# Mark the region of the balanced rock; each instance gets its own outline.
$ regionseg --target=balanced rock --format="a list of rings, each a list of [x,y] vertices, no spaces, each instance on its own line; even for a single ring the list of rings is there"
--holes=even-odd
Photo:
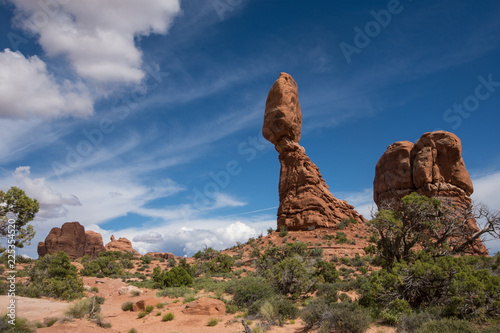
[[[353,218],[360,222],[367,221],[345,201],[337,199],[333,196],[321,175],[317,166],[307,156],[304,148],[299,145],[301,135],[302,115],[298,97],[298,91],[297,84],[289,74],[282,73],[270,90],[267,98],[262,132],[264,137],[273,144],[278,152],[281,165],[279,187],[279,195],[280,203],[277,216],[278,228],[284,227],[290,230],[307,230],[313,227],[333,227],[343,219]]]
[[[385,204],[396,201],[397,203],[403,197],[413,192],[430,197],[435,197],[445,202],[464,208],[471,203],[470,196],[473,192],[473,185],[462,158],[462,147],[460,139],[452,133],[444,131],[427,132],[414,144],[407,141],[402,141],[391,144],[376,164],[374,181],[373,185],[374,191],[374,200],[379,208]],[[484,254],[488,251],[479,240],[474,245],[474,253]],[[475,219],[470,219],[468,227],[474,230],[478,230]]]
[[[121,236],[118,240],[116,240],[113,234],[110,238],[110,242],[105,245],[105,250],[109,251],[132,252],[133,254],[138,255],[139,255],[138,251],[132,248],[132,243],[126,238],[122,238]]]
[[[85,228],[78,222],[68,222],[63,224],[61,228],[56,227],[51,229],[44,242],[39,242],[38,247],[38,252],[40,258],[47,254],[53,254],[62,251],[68,254],[72,260],[88,255],[93,258],[97,257],[98,253],[105,250],[103,244],[101,235],[92,231],[85,231]]]

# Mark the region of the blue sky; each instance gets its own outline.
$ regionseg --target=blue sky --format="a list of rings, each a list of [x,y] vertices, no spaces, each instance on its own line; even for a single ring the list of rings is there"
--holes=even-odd
[[[475,186],[474,200],[500,210],[500,135],[498,131],[500,112],[500,4],[496,1],[347,1],[153,0],[149,1],[1,0],[0,11],[0,188],[18,186],[41,202],[41,210],[34,222],[37,234],[31,245],[21,252],[36,258],[36,245],[52,228],[68,221],[79,221],[88,229],[102,233],[105,244],[111,235],[128,238],[141,253],[158,250],[190,255],[207,245],[221,250],[276,226],[279,168],[278,153],[261,136],[266,95],[281,71],[290,73],[297,82],[303,115],[302,146],[321,172],[335,197],[346,200],[369,217],[375,164],[390,143],[401,140],[416,141],[425,132],[441,129],[453,132],[462,140],[464,161]],[[498,240],[485,244],[494,253],[500,249]]]

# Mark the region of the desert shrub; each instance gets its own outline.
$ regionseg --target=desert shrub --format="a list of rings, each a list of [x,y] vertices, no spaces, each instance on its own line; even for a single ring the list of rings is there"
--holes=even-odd
[[[494,325],[484,328],[481,332],[482,333],[499,333],[500,331],[500,323],[496,323],[498,324]]]
[[[133,311],[133,305],[134,303],[130,301],[126,301],[128,302],[124,302],[121,306],[121,309],[124,311]]]
[[[148,314],[152,312],[154,310],[154,306],[153,305],[150,305],[146,306],[145,310]]]
[[[322,277],[324,282],[330,283],[337,282],[339,279],[339,274],[334,263],[328,262],[321,260],[320,260],[316,262],[315,266],[316,270],[315,274],[318,276]]]
[[[412,309],[421,309],[432,306],[439,306],[442,310],[441,316],[452,316],[464,319],[484,320],[500,316],[500,303],[497,296],[500,292],[500,277],[492,265],[493,272],[486,268],[479,268],[496,259],[484,257],[456,257],[448,256],[432,258],[427,254],[421,252],[411,266],[404,262],[395,262],[391,270],[385,269],[372,273],[370,277],[370,288],[364,291],[360,301],[365,305],[376,304],[382,308],[387,308],[391,302],[397,299],[405,299]]]
[[[267,234],[270,235],[273,233],[274,229],[271,227],[267,229]]]
[[[90,313],[92,308],[92,301],[88,298],[83,298],[83,299],[79,301],[68,307],[68,308],[65,313],[66,315],[70,317],[79,319],[84,317]]]
[[[44,326],[49,327],[53,326],[58,320],[59,322],[59,318],[55,317],[47,317],[49,318],[45,318],[43,322]]]
[[[460,320],[449,318],[443,318],[441,319],[428,321],[422,324],[420,328],[415,331],[415,333],[437,333],[435,332],[444,333],[454,333],[458,332],[463,333],[472,333],[477,332],[477,328],[473,324],[469,322],[464,320]]]
[[[248,308],[255,302],[260,299],[266,299],[271,297],[275,295],[275,294],[271,286],[267,283],[265,279],[258,277],[246,277],[237,281],[236,285],[229,286],[227,292],[233,295],[233,303],[239,307],[243,307]]]
[[[302,312],[302,318],[306,324],[307,328],[319,327],[322,332],[356,333],[364,332],[369,326],[371,322],[371,318],[367,310],[360,307],[355,303],[349,303],[345,302],[332,304],[330,307],[323,299],[318,299],[311,302]]]
[[[132,328],[128,330],[127,333],[138,333],[137,329],[133,328]]]
[[[279,234],[280,238],[281,236],[282,238],[287,236],[288,235],[288,231],[286,227],[282,226],[280,228]]]
[[[193,281],[192,277],[189,274],[185,269],[180,266],[172,267],[169,271],[164,271],[160,276],[162,286],[169,287],[174,287],[187,286],[192,285]]]
[[[142,311],[138,313],[138,318],[144,318],[148,313],[146,311]]]
[[[179,261],[179,262],[178,266],[182,267],[191,277],[194,277],[194,272],[192,267],[189,263],[188,265],[186,258],[181,258]]]
[[[199,252],[195,253],[193,257],[198,260],[207,261],[211,260],[216,257],[219,252],[210,247],[209,247],[207,248],[206,248],[202,251],[197,251]]]
[[[185,286],[181,286],[183,287],[173,287],[162,289],[159,293],[158,291],[157,296],[161,297],[164,296],[175,298],[182,297],[188,297],[194,295],[195,293],[193,290]]]
[[[299,257],[288,257],[281,261],[272,268],[270,283],[278,292],[286,296],[290,294],[294,298],[298,298],[303,294],[314,290],[315,286],[319,280],[310,272],[308,270],[307,264]]]
[[[153,258],[149,256],[145,255],[146,256],[142,256],[141,259],[142,263],[145,264],[150,264],[152,262]]]
[[[381,315],[384,323],[391,325],[396,325],[399,321],[401,316],[404,315],[409,316],[412,312],[412,311],[407,301],[400,299],[395,299],[389,304],[387,308],[382,310]]]
[[[215,318],[210,318],[208,322],[207,321],[207,326],[211,326],[211,327],[215,326],[219,323],[219,319]]]
[[[347,235],[343,232],[337,232],[335,238],[335,243],[338,244],[342,244],[347,243]]]
[[[31,333],[36,331],[36,329],[27,319],[16,316],[14,320],[14,325],[12,325],[12,319],[5,314],[0,319],[0,332],[11,333]]]
[[[136,290],[132,290],[130,293],[132,297],[140,296],[141,292],[142,291]]]
[[[301,313],[301,317],[306,325],[306,329],[308,330],[316,326],[320,327],[323,315],[323,314],[327,312],[329,308],[329,306],[325,300],[321,298],[317,298],[310,301],[307,306],[303,309]]]
[[[397,325],[397,333],[414,333],[426,322],[436,319],[436,316],[429,313],[430,312],[413,312],[408,315],[403,313],[399,318]]]
[[[93,319],[93,320],[99,327],[106,328],[111,328],[112,326],[112,324],[108,322],[105,322],[103,317],[101,313],[97,313]]]
[[[108,277],[113,275],[120,276],[124,274],[123,268],[125,264],[128,268],[129,263],[133,266],[128,256],[118,251],[102,251],[95,260],[82,262],[84,267],[80,272],[82,276]]]
[[[318,289],[317,296],[321,297],[328,305],[331,305],[337,303],[338,299],[338,289],[336,284],[330,283],[326,283],[319,285]]]
[[[166,322],[167,321],[171,321],[175,318],[174,317],[173,313],[169,312],[170,313],[166,313],[162,318],[162,321]]]
[[[289,300],[283,297],[277,297],[266,300],[262,305],[260,309],[260,313],[265,320],[273,324],[278,324],[281,326],[284,321],[297,318],[300,312],[296,305],[295,305]]]
[[[323,248],[316,246],[316,247],[310,250],[310,255],[315,258],[321,258],[323,253]]]
[[[168,268],[169,267],[174,267],[176,264],[177,263],[175,258],[169,258],[167,261]]]
[[[255,247],[255,249],[254,247],[250,253],[250,258],[258,258],[260,255],[260,249],[257,247]]]
[[[337,224],[337,228],[340,230],[347,228],[350,224],[357,224],[357,222],[355,218],[351,217],[343,219]]]
[[[36,261],[29,272],[30,281],[30,285],[26,287],[21,285],[17,289],[17,294],[21,295],[25,295],[29,297],[36,297],[45,296],[67,300],[82,298],[84,289],[82,279],[78,276],[76,266],[72,265],[69,256],[65,253],[61,251],[55,254],[48,254]]]
[[[156,306],[158,309],[162,309],[164,307],[164,303],[160,303],[162,302],[158,303],[157,302]]]

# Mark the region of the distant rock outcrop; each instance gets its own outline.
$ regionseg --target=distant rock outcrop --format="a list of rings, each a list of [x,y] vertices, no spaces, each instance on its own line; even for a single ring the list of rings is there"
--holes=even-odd
[[[85,231],[84,227],[78,222],[68,222],[63,224],[61,228],[56,227],[51,229],[44,242],[39,242],[38,247],[38,254],[40,258],[47,254],[53,254],[62,251],[68,254],[71,260],[88,255],[94,259],[101,252],[105,250],[101,235],[92,231]]]
[[[407,141],[401,141],[391,144],[376,165],[374,183],[374,200],[378,207],[387,202],[398,200],[413,192],[430,197],[435,197],[463,207],[471,203],[470,196],[473,192],[473,185],[462,158],[462,147],[460,139],[454,134],[444,131],[427,132],[414,144]],[[474,252],[480,254],[489,253],[480,240],[475,245]],[[475,219],[471,219],[468,226],[474,230],[478,230]]]
[[[278,152],[281,165],[279,188],[280,205],[278,211],[278,228],[285,227],[289,230],[307,230],[312,227],[333,227],[343,219],[351,217],[362,223],[365,219],[354,208],[345,201],[334,198],[320,173],[318,168],[307,156],[303,147],[299,145],[301,134],[302,116],[299,102],[297,85],[291,76],[282,72],[270,90],[267,98],[262,132],[264,137],[273,144]]]
[[[132,252],[133,254],[138,255],[139,255],[138,251],[132,248],[132,243],[126,238],[118,238],[120,239],[116,240],[113,234],[110,238],[110,242],[105,245],[105,250],[109,251]]]
[[[144,256],[149,256],[155,258],[160,258],[167,259],[174,258],[174,260],[176,256],[174,254],[166,252],[149,252]]]

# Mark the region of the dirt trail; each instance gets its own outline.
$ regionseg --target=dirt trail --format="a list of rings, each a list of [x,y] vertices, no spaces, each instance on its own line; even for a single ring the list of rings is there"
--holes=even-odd
[[[71,303],[56,301],[45,299],[40,299],[15,296],[16,312],[16,316],[27,319],[31,321],[38,321],[43,322],[44,318],[54,317],[58,317],[60,318],[64,316],[64,312]],[[11,299],[11,298],[5,295],[0,295],[0,315],[7,313],[7,307]]]

